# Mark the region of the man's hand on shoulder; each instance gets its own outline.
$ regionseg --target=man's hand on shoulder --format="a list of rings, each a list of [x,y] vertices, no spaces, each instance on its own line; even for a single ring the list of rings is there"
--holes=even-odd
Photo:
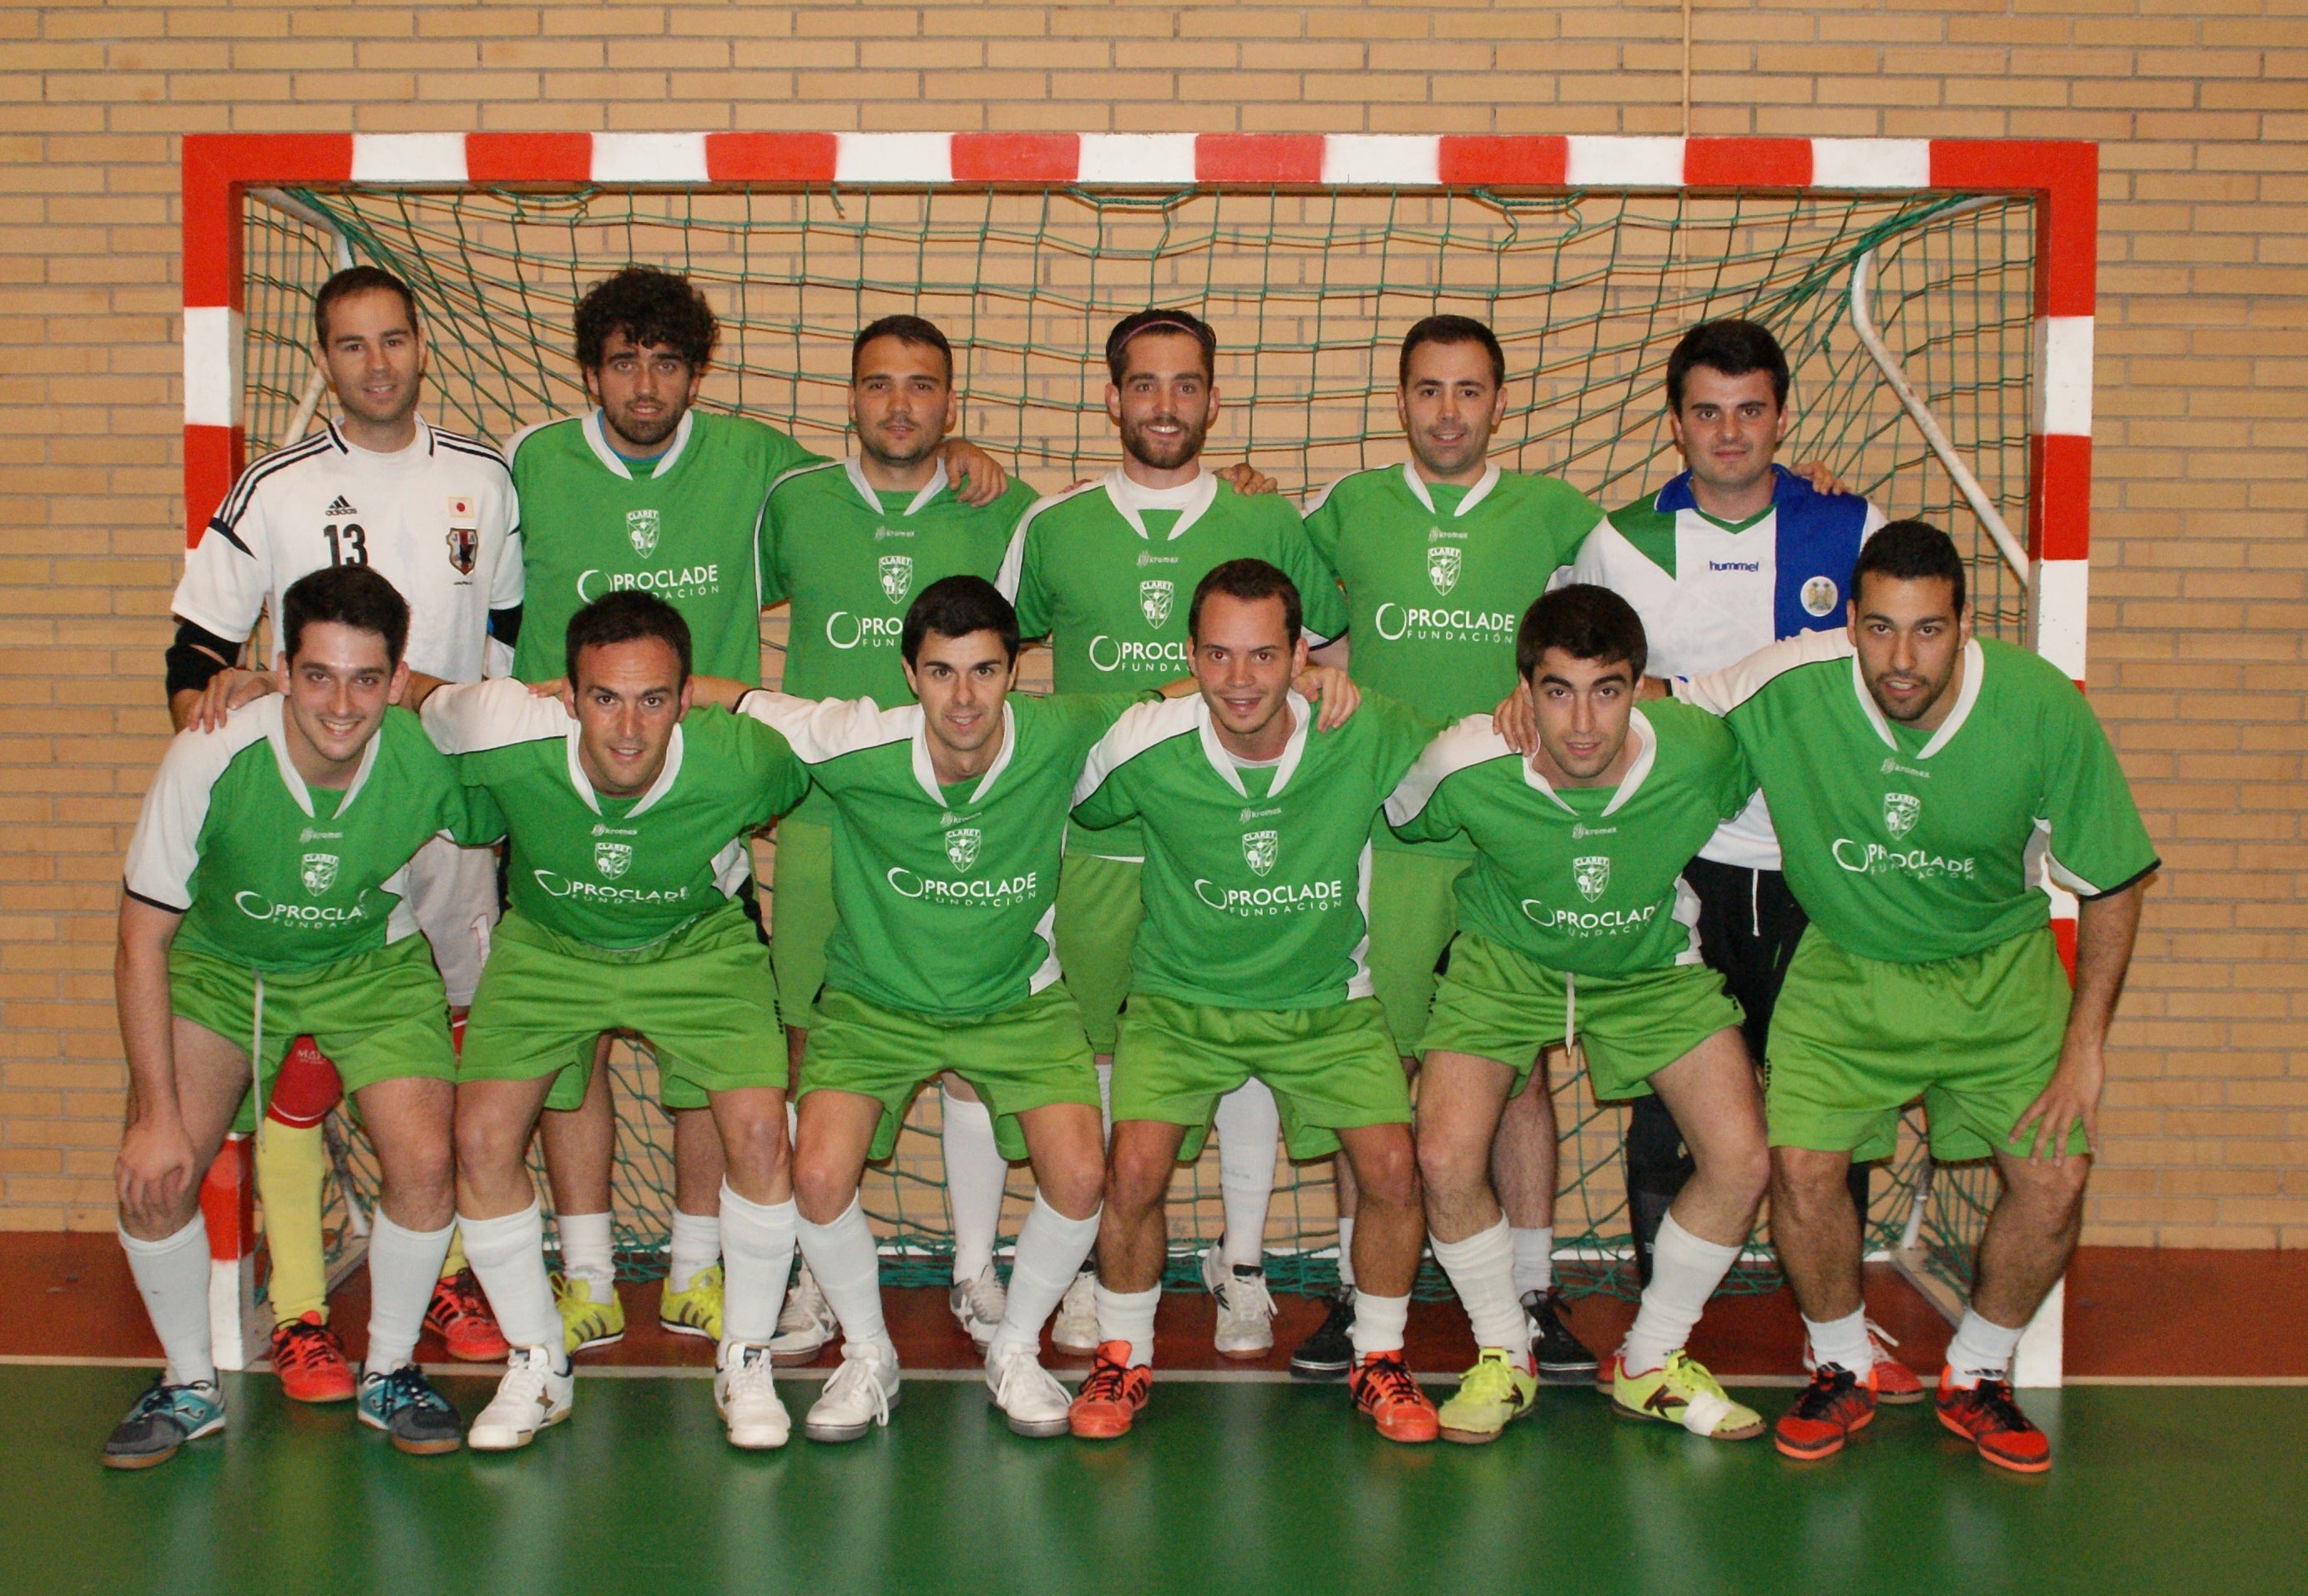
[[[229,667],[212,677],[193,702],[183,723],[185,729],[211,731],[221,729],[233,710],[281,688],[273,672]]]
[[[1816,461],[1801,462],[1790,468],[1793,473],[1806,481],[1815,492],[1823,495],[1846,496],[1851,491],[1826,463]]]
[[[1324,666],[1311,666],[1294,679],[1293,687],[1303,696],[1319,704],[1315,729],[1324,731],[1333,730],[1349,720],[1360,703],[1360,691],[1343,669]]]
[[[1258,470],[1246,461],[1215,470],[1213,474],[1244,496],[1279,494],[1278,480]]]
[[[1517,686],[1493,712],[1494,729],[1512,752],[1528,758],[1538,746],[1537,725],[1535,706],[1526,682],[1518,682]]]
[[[942,445],[941,457],[957,495],[963,504],[974,508],[990,505],[1006,491],[1009,480],[1007,472],[990,454],[965,439],[949,439]]]

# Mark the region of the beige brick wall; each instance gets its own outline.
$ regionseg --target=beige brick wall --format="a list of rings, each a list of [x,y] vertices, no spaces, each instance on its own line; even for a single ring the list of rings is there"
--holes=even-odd
[[[123,1076],[110,1005],[109,942],[119,852],[166,727],[156,681],[180,538],[176,135],[191,130],[745,129],[1675,133],[1682,128],[1683,12],[1662,3],[1225,4],[136,4],[0,9],[0,740],[8,847],[0,855],[0,1227],[104,1227]],[[2103,141],[2092,684],[2165,856],[2115,1041],[2090,1240],[2266,1247],[2308,1239],[2308,997],[2299,992],[2308,858],[2300,833],[2308,550],[2308,12],[2298,0],[1908,0],[1854,4],[1699,2],[1692,15],[1692,133],[2080,137]]]

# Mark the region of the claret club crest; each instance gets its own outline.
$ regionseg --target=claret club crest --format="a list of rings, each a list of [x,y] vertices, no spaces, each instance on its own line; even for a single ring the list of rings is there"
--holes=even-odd
[[[880,556],[879,574],[882,589],[888,601],[894,606],[903,601],[911,586],[913,565],[912,556],[895,555]]]
[[[1243,852],[1246,863],[1254,875],[1262,877],[1270,874],[1277,862],[1279,849],[1279,831],[1269,829],[1244,833],[1242,840]]]
[[[1141,609],[1150,626],[1158,628],[1166,623],[1172,612],[1175,592],[1175,585],[1167,580],[1148,580],[1141,582]]]
[[[1460,575],[1463,552],[1454,545],[1440,544],[1430,547],[1427,552],[1427,570],[1430,580],[1438,595],[1447,595],[1452,591]]]
[[[1901,792],[1892,792],[1885,794],[1883,813],[1886,827],[1894,838],[1904,838],[1914,827],[1920,816],[1920,799],[1916,796]]]
[[[968,872],[978,856],[982,839],[982,831],[976,827],[957,827],[944,833],[944,841],[949,858],[956,871]]]
[[[1574,858],[1572,862],[1574,883],[1584,898],[1590,902],[1598,901],[1607,890],[1611,876],[1612,861],[1608,856],[1587,856]]]
[[[595,863],[598,873],[607,879],[616,880],[626,874],[632,862],[633,850],[631,846],[624,843],[603,841],[595,843]]]
[[[659,536],[659,513],[655,507],[632,510],[625,514],[629,539],[636,554],[645,558],[653,555],[658,547]]]
[[[301,867],[302,881],[309,895],[317,897],[326,893],[338,877],[339,856],[324,853],[307,853],[302,856]]]

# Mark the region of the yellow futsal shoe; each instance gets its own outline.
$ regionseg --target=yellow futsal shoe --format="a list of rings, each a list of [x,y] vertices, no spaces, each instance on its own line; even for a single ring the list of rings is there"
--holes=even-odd
[[[1759,1413],[1730,1400],[1709,1371],[1678,1349],[1658,1370],[1638,1376],[1626,1373],[1623,1359],[1614,1359],[1613,1410],[1623,1417],[1657,1419],[1677,1424],[1696,1436],[1718,1440],[1746,1440],[1760,1436],[1765,1428]]]
[[[624,1333],[624,1315],[620,1298],[612,1285],[605,1302],[594,1302],[590,1281],[582,1278],[569,1278],[555,1272],[550,1279],[563,1326],[565,1353],[570,1354],[610,1345],[621,1341]]]
[[[1458,1392],[1438,1409],[1441,1438],[1460,1444],[1486,1444],[1498,1438],[1507,1424],[1532,1412],[1538,1384],[1536,1376],[1515,1366],[1503,1348],[1483,1348],[1475,1365],[1462,1377]]]
[[[722,1264],[717,1263],[693,1274],[688,1288],[677,1292],[667,1287],[661,1296],[659,1319],[661,1328],[670,1333],[700,1337],[718,1343],[721,1338],[723,1318],[724,1275]]]

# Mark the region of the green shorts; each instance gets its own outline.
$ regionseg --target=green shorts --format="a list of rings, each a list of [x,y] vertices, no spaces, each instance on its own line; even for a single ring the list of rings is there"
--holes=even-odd
[[[634,1031],[648,1040],[658,1063],[662,1102],[669,1109],[704,1108],[710,1091],[757,1087],[785,1089],[788,1071],[786,1046],[777,1015],[777,989],[768,956],[741,904],[733,899],[666,940],[633,950],[603,950],[564,936],[511,911],[500,921],[469,1019],[457,1079],[532,1080],[550,1074],[555,1077],[546,1106],[564,1110],[581,1104],[599,1032],[617,1030]]]
[[[1466,931],[1453,941],[1424,1040],[1425,1051],[1447,1050],[1493,1059],[1514,1071],[1514,1091],[1520,1091],[1542,1047],[1563,1042],[1567,1031],[1574,1031],[1584,1051],[1591,1091],[1599,1100],[1615,1100],[1650,1095],[1649,1078],[1724,1029],[1740,1025],[1743,1010],[1725,991],[1718,973],[1701,963],[1678,964],[1620,977],[1566,976],[1494,939]]]
[[[260,1055],[253,1060],[258,1090],[244,1100],[233,1128],[247,1133],[255,1129],[259,1098],[269,1097],[271,1083],[295,1037],[306,1034],[335,1065],[349,1098],[367,1085],[404,1076],[454,1080],[457,1063],[450,1041],[445,990],[425,937],[413,935],[379,949],[309,971],[263,973]],[[176,942],[168,953],[172,1013],[249,1051],[255,1038],[258,972]]]
[[[945,1018],[887,1008],[845,990],[824,991],[801,1065],[799,1097],[818,1090],[837,1090],[880,1100],[883,1108],[867,1158],[875,1161],[891,1156],[907,1106],[921,1085],[942,1071],[952,1070],[977,1091],[993,1118],[996,1144],[1004,1159],[1014,1161],[1028,1156],[1019,1115],[1054,1103],[1080,1103],[1095,1110],[1100,1102],[1097,1077],[1074,1000],[1062,981],[1003,1010],[979,1017]]]
[[[814,1003],[825,977],[827,944],[837,920],[831,885],[831,826],[787,816],[776,827],[771,893],[771,958],[777,983],[780,1019],[786,1026],[806,1030],[813,1024]]]
[[[1399,1053],[1382,1005],[1371,997],[1314,1008],[1274,1010],[1223,1007],[1142,993],[1133,996],[1122,1019],[1111,1085],[1111,1111],[1114,1121],[1145,1120],[1185,1126],[1181,1160],[1198,1157],[1218,1100],[1254,1076],[1269,1086],[1276,1100],[1288,1155],[1295,1160],[1319,1158],[1339,1151],[1338,1129],[1411,1122],[1410,1105]]]
[[[1085,1031],[1094,1054],[1113,1055],[1117,1046],[1117,1020],[1131,989],[1131,957],[1142,912],[1140,893],[1141,862],[1070,853],[1064,859],[1055,908],[1054,942],[1068,988],[1075,994]]]
[[[1366,958],[1377,998],[1385,1010],[1391,1030],[1407,1057],[1419,1053],[1437,980],[1437,967],[1457,928],[1456,880],[1474,861],[1466,856],[1373,846],[1369,889],[1369,942]]]
[[[1813,926],[1804,933],[1791,963],[1772,1019],[1765,1081],[1770,1144],[1849,1153],[1858,1161],[1892,1156],[1900,1109],[1920,1097],[1925,1106],[1933,1155],[1942,1160],[1980,1160],[2004,1147],[2013,1124],[2047,1083],[2058,1062],[2070,1004],[2071,991],[2049,927],[2028,932],[1976,953],[1919,964],[1862,959],[1839,948]],[[2086,1151],[2080,1127],[2071,1135],[2067,1152]]]

